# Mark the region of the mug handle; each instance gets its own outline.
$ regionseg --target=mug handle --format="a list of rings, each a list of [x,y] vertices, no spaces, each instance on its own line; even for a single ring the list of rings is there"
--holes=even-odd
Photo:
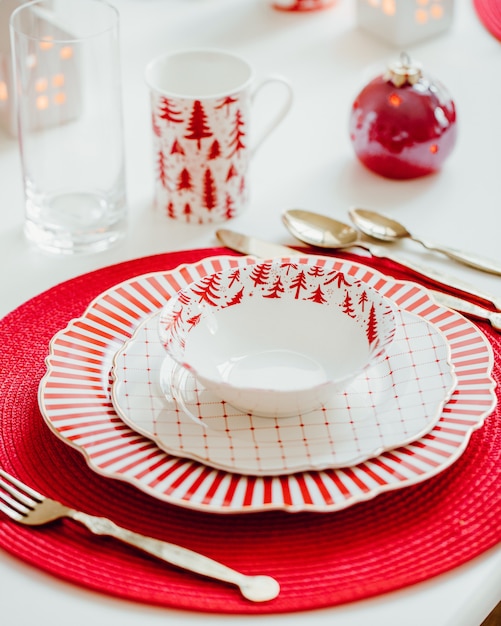
[[[272,75],[261,80],[254,88],[251,94],[251,106],[259,92],[265,87],[273,83],[278,83],[283,85],[286,90],[286,96],[284,101],[269,123],[261,133],[260,137],[256,141],[253,147],[252,146],[250,152],[251,158],[262,144],[279,125],[287,115],[292,105],[293,99],[293,90],[289,81],[282,76]]]

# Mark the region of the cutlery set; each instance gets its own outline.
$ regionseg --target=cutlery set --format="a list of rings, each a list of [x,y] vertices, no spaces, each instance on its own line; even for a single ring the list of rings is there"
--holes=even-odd
[[[289,247],[265,241],[226,229],[219,229],[216,234],[220,242],[227,247],[243,254],[247,254],[261,258],[270,258],[276,256],[302,256],[306,253]],[[472,303],[455,295],[448,294],[435,290],[430,290],[437,301],[446,306],[457,311],[476,318],[488,321],[496,331],[501,332],[501,313],[494,312],[484,307]],[[490,301],[501,311],[501,299],[490,294],[484,293],[467,284],[458,282],[431,270],[424,270],[382,250],[380,254],[376,254],[376,248],[371,248],[371,252],[375,256],[392,260],[408,268],[427,276],[434,281],[443,285],[445,289],[454,287],[478,297]]]
[[[300,241],[316,248],[333,250],[359,247],[369,251],[373,257],[388,259],[429,279],[447,291],[454,289],[491,303],[501,313],[501,297],[481,290],[459,279],[448,276],[434,269],[407,260],[390,251],[387,246],[374,243],[376,238],[387,241],[396,240],[398,233],[409,232],[397,222],[379,213],[362,209],[351,209],[349,215],[362,232],[349,225],[322,214],[299,209],[293,209],[283,212],[282,219],[289,232]],[[226,229],[219,229],[216,234],[222,244],[241,253],[263,258],[277,256],[303,255],[304,251],[264,241]],[[501,314],[458,297],[433,289],[433,295],[437,301],[459,312],[481,319],[489,321],[496,331],[501,331]],[[488,259],[481,259],[474,255],[435,244],[426,243],[425,248],[441,252],[461,263],[492,274],[501,275],[501,265]],[[390,237],[389,233],[394,233],[395,237]]]

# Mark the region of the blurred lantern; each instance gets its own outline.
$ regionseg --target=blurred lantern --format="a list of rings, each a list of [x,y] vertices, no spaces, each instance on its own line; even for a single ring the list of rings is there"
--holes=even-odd
[[[278,10],[294,12],[301,12],[321,10],[332,6],[337,0],[272,0],[272,7]]]
[[[457,130],[455,104],[444,87],[423,73],[419,65],[410,61],[406,54],[402,54],[400,61],[392,64],[385,73],[375,78],[364,87],[353,102],[350,118],[350,137],[357,157],[367,168],[384,177],[396,179],[408,179],[426,175],[438,171],[455,146]]]
[[[452,22],[454,0],[356,0],[358,27],[390,43],[400,47],[404,47],[442,32],[449,28]]]
[[[28,88],[32,95],[32,111],[30,117],[33,121],[33,128],[42,128],[64,123],[77,117],[80,111],[79,84],[77,68],[77,51],[71,43],[72,36],[52,22],[50,8],[53,0],[48,0],[40,6],[32,8],[32,17],[43,40],[37,44],[27,39],[24,54],[19,56],[18,63],[23,62],[26,66],[19,69],[28,82]],[[0,124],[10,135],[16,135],[15,97],[13,86],[13,71],[12,51],[9,33],[9,23],[12,12],[26,2],[22,0],[0,0]],[[59,41],[67,41],[62,46]]]

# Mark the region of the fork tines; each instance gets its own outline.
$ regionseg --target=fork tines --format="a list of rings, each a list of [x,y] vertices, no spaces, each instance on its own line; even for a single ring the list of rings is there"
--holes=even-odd
[[[0,468],[0,510],[11,518],[20,519],[30,511],[36,504],[44,499],[41,494],[26,485]]]

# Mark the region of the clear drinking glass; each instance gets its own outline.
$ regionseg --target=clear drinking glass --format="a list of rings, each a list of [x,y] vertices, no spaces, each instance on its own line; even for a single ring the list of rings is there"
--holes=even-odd
[[[19,7],[12,13],[10,21],[19,140],[25,192],[25,234],[42,249],[60,253],[92,252],[105,249],[124,234],[126,223],[126,212],[121,82],[119,48],[119,15],[114,7],[101,0],[35,0]]]

